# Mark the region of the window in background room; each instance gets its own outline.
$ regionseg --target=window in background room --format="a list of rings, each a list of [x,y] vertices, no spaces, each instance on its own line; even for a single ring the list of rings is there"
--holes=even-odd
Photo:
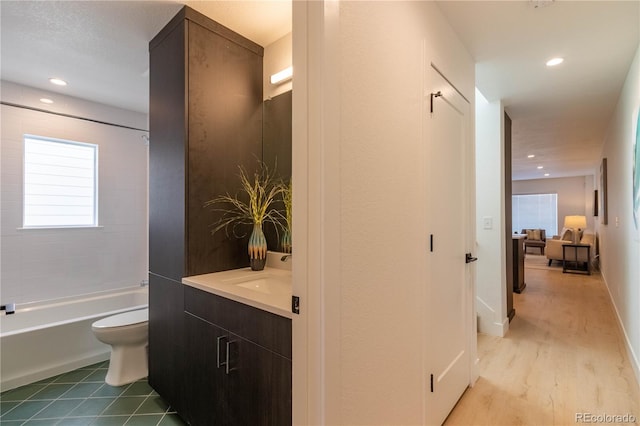
[[[512,215],[513,231],[519,233],[523,229],[545,229],[546,235],[550,236],[556,234],[558,230],[557,225],[557,194],[538,194],[516,195],[512,195]]]
[[[24,140],[24,205],[23,226],[27,228],[50,227],[84,227],[97,226],[97,167],[98,145],[25,135]]]

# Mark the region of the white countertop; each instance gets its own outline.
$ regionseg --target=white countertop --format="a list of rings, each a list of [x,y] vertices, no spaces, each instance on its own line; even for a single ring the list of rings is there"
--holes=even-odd
[[[292,292],[291,277],[291,271],[266,266],[263,271],[253,271],[249,268],[245,268],[214,273],[185,277],[181,280],[183,284],[248,305],[288,318],[292,318],[291,305]]]

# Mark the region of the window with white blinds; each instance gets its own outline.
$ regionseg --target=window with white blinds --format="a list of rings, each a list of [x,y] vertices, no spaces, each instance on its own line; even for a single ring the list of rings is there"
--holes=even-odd
[[[554,235],[558,232],[557,223],[558,214],[557,213],[557,194],[553,193],[547,194],[538,194],[512,195],[512,224],[513,232],[521,232],[522,229],[545,229],[548,236]]]
[[[97,226],[97,167],[98,145],[25,135],[24,140],[24,217],[23,226],[27,228],[48,227],[76,227]]]

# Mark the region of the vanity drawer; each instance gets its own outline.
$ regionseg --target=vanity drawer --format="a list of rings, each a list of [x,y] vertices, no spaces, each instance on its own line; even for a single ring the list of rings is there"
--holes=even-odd
[[[184,285],[184,303],[185,311],[206,321],[278,354],[288,359],[292,358],[292,348],[291,343],[292,339],[291,320],[269,312],[192,287]]]

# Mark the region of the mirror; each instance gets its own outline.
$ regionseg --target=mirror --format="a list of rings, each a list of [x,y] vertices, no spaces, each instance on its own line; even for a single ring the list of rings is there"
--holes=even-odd
[[[276,171],[275,175],[286,183],[290,182],[292,167],[292,91],[288,91],[263,102],[263,138],[262,149],[263,161],[268,168]],[[282,246],[280,239],[282,231],[277,232],[271,224],[265,224],[264,230],[269,250],[288,252]],[[284,211],[284,206],[281,201],[274,206],[281,211]]]

